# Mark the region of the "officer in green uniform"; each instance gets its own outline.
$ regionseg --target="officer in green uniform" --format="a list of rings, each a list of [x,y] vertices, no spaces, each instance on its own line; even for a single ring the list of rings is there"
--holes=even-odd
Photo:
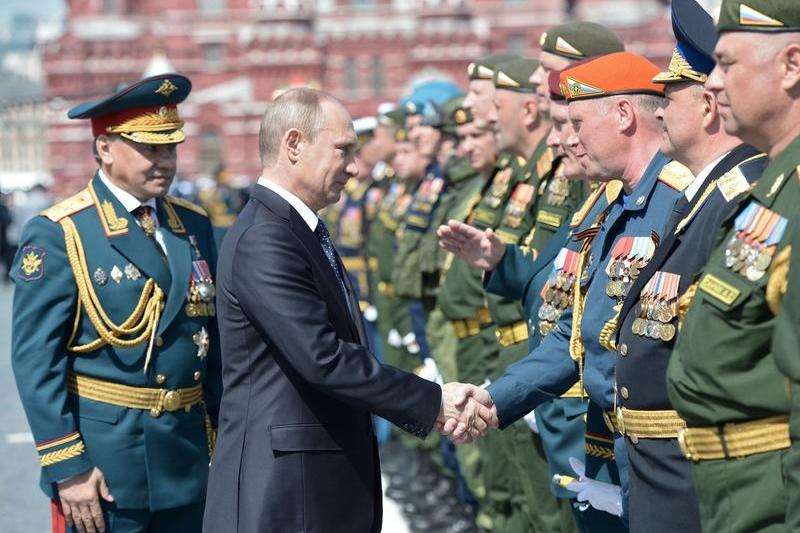
[[[787,278],[787,289],[777,316],[772,345],[776,363],[779,369],[791,381],[791,402],[790,431],[792,446],[785,456],[786,490],[787,505],[786,512],[786,526],[788,530],[794,531],[800,528],[800,477],[799,473],[800,464],[800,401],[800,360],[797,356],[800,351],[800,289],[800,270],[796,267],[800,262],[800,231],[798,231],[799,217],[795,216],[790,223],[792,232],[786,248],[791,250],[789,256],[784,255],[784,261],[775,264],[774,271],[783,271]],[[789,270],[789,265],[795,265],[794,270]]]
[[[214,304],[214,271],[217,259],[212,227],[201,207],[165,195],[176,169],[176,145],[185,139],[176,105],[188,97],[191,81],[174,73],[143,79],[101,101],[82,104],[69,111],[69,118],[92,120],[94,152],[100,168],[84,190],[43,212],[26,226],[15,263],[12,362],[19,392],[34,436],[42,470],[41,487],[53,502],[54,530],[63,531],[65,520],[79,531],[146,532],[200,531],[208,470],[221,391],[220,359]]]
[[[789,238],[800,195],[797,167],[800,162],[800,138],[798,134],[798,83],[793,66],[800,40],[800,4],[787,0],[751,0],[747,2],[724,0],[717,28],[720,35],[715,51],[717,66],[706,83],[707,89],[718,94],[726,130],[769,155],[770,163],[754,187],[738,198],[738,207],[724,220],[708,263],[697,278],[696,291],[683,300],[691,299],[667,371],[667,391],[672,404],[688,427],[678,434],[683,453],[692,462],[703,530],[737,532],[789,532],[785,517],[787,498],[785,477],[789,447],[789,397],[784,376],[778,371],[771,347],[786,277]]]

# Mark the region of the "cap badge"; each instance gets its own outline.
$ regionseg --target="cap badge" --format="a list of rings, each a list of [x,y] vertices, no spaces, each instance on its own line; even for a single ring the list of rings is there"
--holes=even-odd
[[[779,27],[784,26],[784,23],[768,16],[742,3],[739,7],[739,13],[740,17],[739,24],[745,26],[774,26]]]
[[[455,112],[454,119],[455,117],[455,122],[460,125],[466,123],[468,118],[466,111],[463,109],[459,109]]]
[[[591,86],[567,76],[567,88],[569,93],[573,98],[577,97],[599,95],[605,93],[602,89]]]
[[[166,97],[168,97],[179,88],[168,79],[165,79],[162,83],[159,88],[155,90],[155,93],[160,94]]]
[[[497,84],[501,86],[505,86],[510,87],[519,88],[520,84],[516,81],[503,72],[498,71],[497,76]]]
[[[584,54],[564,39],[559,36],[556,41],[555,49],[560,52],[583,57]]]

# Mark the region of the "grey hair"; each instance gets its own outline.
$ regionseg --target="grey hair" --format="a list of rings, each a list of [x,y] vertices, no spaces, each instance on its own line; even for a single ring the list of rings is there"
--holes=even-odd
[[[326,92],[305,88],[294,88],[283,93],[268,104],[261,121],[259,137],[259,149],[262,166],[266,167],[275,163],[279,152],[281,141],[285,133],[291,129],[297,129],[307,140],[312,142],[323,126],[324,116],[322,112],[322,102],[339,102],[336,98]]]
[[[647,94],[634,94],[632,95],[618,95],[607,98],[603,98],[599,99],[599,106],[602,114],[607,114],[618,100],[624,98],[628,99],[642,116],[655,120],[655,112],[660,108],[664,106],[666,101],[663,96]]]

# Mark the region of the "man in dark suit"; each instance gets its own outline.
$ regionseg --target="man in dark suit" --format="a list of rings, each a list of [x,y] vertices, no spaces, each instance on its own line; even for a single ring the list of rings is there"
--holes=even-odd
[[[233,532],[373,532],[381,529],[381,490],[377,446],[369,413],[374,413],[423,438],[435,426],[453,433],[454,438],[475,436],[486,430],[487,422],[496,424],[494,411],[477,402],[491,404],[485,391],[461,384],[438,385],[379,363],[368,350],[357,298],[324,224],[315,212],[337,200],[347,181],[357,174],[354,156],[356,138],[349,114],[334,97],[318,91],[294,88],[268,105],[261,125],[260,148],[263,172],[246,207],[225,238],[220,256],[217,299],[223,356],[223,393],[217,449],[212,462],[204,526],[206,533]],[[468,401],[454,409],[453,398],[466,396],[469,391],[479,402]]]

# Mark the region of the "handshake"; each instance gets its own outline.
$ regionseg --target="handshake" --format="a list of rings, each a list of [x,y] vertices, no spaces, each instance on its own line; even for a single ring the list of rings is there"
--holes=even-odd
[[[442,384],[442,402],[439,415],[435,425],[442,435],[446,436],[453,442],[457,444],[469,443],[485,435],[490,427],[498,428],[499,424],[496,408],[489,393],[484,389],[471,384],[455,383]]]

